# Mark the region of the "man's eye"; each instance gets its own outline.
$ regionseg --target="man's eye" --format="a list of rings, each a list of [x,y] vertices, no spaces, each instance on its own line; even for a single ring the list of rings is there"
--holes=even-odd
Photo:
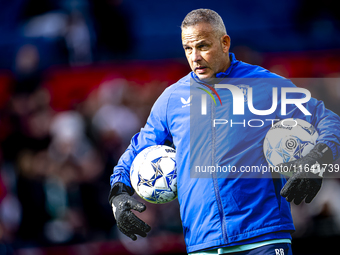
[[[197,47],[201,50],[205,50],[208,49],[208,46],[206,45],[200,45]]]
[[[192,50],[192,48],[190,47],[186,47],[184,48],[186,52],[191,52]]]

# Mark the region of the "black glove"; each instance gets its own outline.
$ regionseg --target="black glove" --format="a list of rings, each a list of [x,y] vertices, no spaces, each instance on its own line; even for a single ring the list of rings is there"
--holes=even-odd
[[[326,145],[322,143],[319,143],[305,156],[297,160],[290,162],[279,164],[278,167],[282,167],[294,171],[293,175],[289,179],[280,192],[281,196],[285,197],[288,202],[294,201],[294,203],[298,205],[305,199],[305,203],[310,203],[319,191],[321,187],[323,176],[324,168],[322,168],[322,164],[328,164],[332,163],[333,159],[333,155],[331,149]]]
[[[152,229],[150,226],[138,218],[135,214],[131,212],[131,209],[141,212],[145,211],[146,206],[132,197],[133,191],[123,183],[115,183],[110,192],[109,201],[113,209],[113,213],[116,220],[118,229],[124,234],[129,237],[133,240],[137,240],[136,234],[146,238],[148,232]]]

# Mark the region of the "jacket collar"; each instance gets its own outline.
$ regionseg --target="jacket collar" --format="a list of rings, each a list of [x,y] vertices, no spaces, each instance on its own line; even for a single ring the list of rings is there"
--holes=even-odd
[[[235,56],[234,53],[229,53],[229,56],[231,63],[229,67],[225,72],[221,72],[216,74],[216,78],[224,78],[228,76],[234,67],[235,65],[238,61]],[[200,81],[197,75],[193,72],[191,72],[191,77],[196,80],[196,81],[201,83],[203,81]]]

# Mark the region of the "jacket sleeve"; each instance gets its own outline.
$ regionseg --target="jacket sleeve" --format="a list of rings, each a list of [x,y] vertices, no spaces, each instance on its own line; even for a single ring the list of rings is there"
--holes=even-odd
[[[171,94],[169,86],[156,101],[153,106],[151,110],[150,114],[144,127],[136,134],[132,138],[130,144],[126,150],[120,158],[117,165],[113,168],[113,173],[110,178],[110,182],[111,186],[118,182],[123,183],[129,187],[132,188],[130,180],[130,168],[134,159],[139,152],[148,147],[155,145],[161,145],[168,141],[172,142],[172,138],[168,128],[167,119],[167,110],[169,98]]]
[[[312,115],[306,115],[297,107],[293,104],[287,105],[287,115],[281,115],[281,110],[278,114],[278,118],[282,119],[289,118],[298,118],[303,119],[310,123],[317,129],[319,136],[316,143],[324,143],[330,147],[333,153],[333,160],[339,159],[340,145],[340,117],[336,114],[330,110],[326,108],[323,102],[311,97],[307,103],[302,104]],[[303,93],[287,93],[287,98],[302,98],[304,97]],[[296,87],[292,82],[285,80],[287,81],[283,83],[285,87]],[[278,103],[281,105],[281,102]]]

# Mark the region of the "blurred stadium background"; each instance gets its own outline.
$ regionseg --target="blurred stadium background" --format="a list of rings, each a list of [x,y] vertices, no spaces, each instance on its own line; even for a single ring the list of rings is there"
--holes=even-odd
[[[181,45],[180,30],[181,21],[188,12],[197,8],[209,8],[218,12],[223,18],[232,42],[232,50],[238,59],[253,64],[257,64],[286,77],[339,78],[340,70],[340,15],[336,1],[294,0],[278,1],[262,0],[252,1],[248,0],[232,1],[213,0],[207,1],[93,0],[0,0],[0,244],[0,254],[38,255],[53,254],[75,255],[82,254],[186,254],[177,201],[164,205],[148,205],[147,211],[140,216],[153,227],[148,237],[132,243],[118,232],[107,199],[109,188],[109,177],[117,160],[128,144],[131,137],[145,122],[154,101],[164,89],[190,71]],[[309,205],[291,206],[297,230],[294,234],[293,254],[327,254],[326,249],[336,251],[340,233],[340,182],[336,179],[328,179],[314,202]],[[327,107],[340,114],[340,87],[326,82],[318,82],[310,87],[314,96],[325,101]]]

